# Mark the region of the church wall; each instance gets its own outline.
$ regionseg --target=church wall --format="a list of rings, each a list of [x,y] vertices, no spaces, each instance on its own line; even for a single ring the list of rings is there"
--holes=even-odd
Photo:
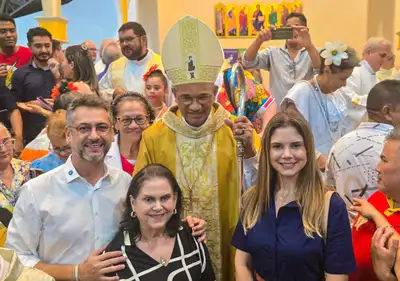
[[[303,0],[304,8],[304,12],[307,17],[309,26],[313,41],[317,47],[324,47],[325,42],[329,41],[340,40],[344,43],[353,47],[360,52],[367,37],[367,29],[368,1],[364,0]],[[215,28],[214,17],[214,6],[219,3],[228,4],[252,4],[257,1],[241,0],[222,0],[218,1],[214,0],[158,0],[159,34],[160,47],[170,27],[179,19],[188,14],[195,16],[202,20],[213,29]],[[243,39],[220,39],[223,48],[246,48],[253,42],[254,38],[247,38]],[[268,42],[263,46],[279,46],[283,44],[283,40],[274,42]],[[265,4],[279,3],[284,2],[279,0],[273,1],[269,0],[259,1]],[[268,73],[264,73],[264,84],[268,87]]]

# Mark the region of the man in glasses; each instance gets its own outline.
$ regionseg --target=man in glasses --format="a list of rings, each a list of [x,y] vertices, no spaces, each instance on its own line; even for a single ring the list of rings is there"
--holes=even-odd
[[[234,119],[215,99],[218,88],[214,84],[223,62],[223,52],[217,37],[207,25],[193,17],[187,16],[176,23],[168,33],[163,44],[162,59],[168,77],[172,83],[177,105],[172,107],[161,119],[143,132],[134,174],[149,163],[161,163],[174,172],[184,197],[184,214],[197,216],[205,219],[213,231],[208,234],[208,246],[217,280],[234,281],[234,267],[233,254],[230,242],[239,212],[239,199],[236,143],[234,135],[243,142],[245,162],[255,160],[259,139],[247,117],[238,117],[233,125],[229,119]],[[233,134],[228,126],[234,126]]]
[[[124,268],[125,259],[119,251],[103,254],[105,247],[112,239],[119,226],[124,208],[123,204],[131,179],[129,175],[121,170],[113,168],[104,163],[104,158],[111,145],[114,135],[109,107],[105,102],[92,95],[87,95],[74,100],[69,107],[66,114],[67,126],[66,137],[72,151],[72,155],[65,164],[33,180],[28,181],[22,191],[14,211],[15,216],[10,223],[7,236],[7,247],[16,250],[18,257],[24,265],[41,270],[52,276],[57,280],[78,280],[83,281],[104,280],[104,274],[116,272]],[[196,220],[201,224],[195,226],[204,229],[204,221]],[[199,234],[196,229],[195,235]]]
[[[144,86],[143,75],[149,71],[150,67],[157,65],[158,68],[162,69],[161,57],[152,50],[148,48],[148,41],[145,29],[138,22],[127,22],[120,27],[119,31],[119,42],[123,56],[111,64],[99,83],[101,95],[105,100],[110,101],[120,94],[130,91],[141,93],[144,93]],[[166,101],[169,106],[171,101]]]
[[[347,112],[354,129],[363,121],[367,121],[366,106],[366,102],[370,91],[379,81],[376,74],[380,69],[383,64],[386,57],[393,56],[392,45],[387,39],[379,37],[372,37],[367,40],[362,53],[362,60],[359,67],[354,68],[352,75],[348,78],[346,87],[344,87],[336,91],[337,97],[341,98],[342,104],[347,107]]]

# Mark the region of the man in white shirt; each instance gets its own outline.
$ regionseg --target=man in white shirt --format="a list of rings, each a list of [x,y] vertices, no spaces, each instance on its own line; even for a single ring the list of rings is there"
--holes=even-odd
[[[100,45],[99,52],[100,60],[98,60],[95,64],[95,70],[97,75],[105,70],[106,65],[104,63],[102,59],[103,50],[108,44],[113,42],[117,42],[117,40],[109,38],[107,38],[103,40]]]
[[[128,91],[133,91],[143,94],[144,88],[144,83],[143,78],[144,74],[148,72],[150,68],[156,65],[159,69],[163,70],[162,64],[160,56],[148,48],[148,42],[146,32],[142,26],[136,22],[129,22],[122,25],[119,30],[119,40],[123,56],[111,64],[106,73],[100,82],[99,85],[102,98],[107,101],[111,101],[115,96]],[[172,97],[172,93],[171,91],[165,104],[170,105],[173,100]]]
[[[353,204],[353,198],[357,198],[368,199],[377,189],[377,181],[376,166],[380,160],[380,156],[384,146],[385,138],[394,126],[400,125],[400,81],[394,80],[386,80],[374,86],[368,96],[366,103],[369,118],[369,122],[362,122],[357,129],[342,137],[332,148],[328,159],[327,170],[327,182],[329,186],[334,187],[349,207]],[[349,211],[350,219],[354,219],[357,213]]]
[[[65,164],[37,178],[26,183],[14,210],[14,214],[9,226],[6,247],[16,250],[18,256],[23,264],[43,271],[52,276],[57,280],[75,280],[84,281],[101,280],[105,274],[110,273],[123,269],[125,259],[120,251],[103,254],[106,244],[110,241],[117,230],[122,217],[123,205],[131,179],[129,175],[122,171],[108,166],[104,162],[104,158],[110,147],[113,137],[112,121],[109,113],[108,104],[92,95],[87,95],[73,101],[67,112],[67,140],[72,149],[72,154]]]
[[[362,55],[362,60],[359,67],[354,68],[352,75],[347,80],[346,86],[334,92],[342,96],[346,99],[349,117],[353,120],[355,127],[359,125],[359,123],[366,120],[366,102],[370,91],[379,81],[375,74],[381,68],[385,57],[393,55],[392,50],[392,45],[387,39],[378,37],[373,37],[368,39],[364,47]]]
[[[287,40],[285,46],[281,47],[269,47],[261,51],[259,51],[263,43],[272,40],[272,30],[276,27],[271,27],[261,31],[255,41],[248,47],[243,56],[243,65],[247,68],[256,68],[268,70],[270,73],[270,87],[269,91],[276,101],[278,107],[288,92],[297,81],[304,80],[310,80],[319,70],[321,62],[319,53],[313,44],[307,26],[307,19],[302,13],[292,13],[287,16],[286,27],[294,27],[294,38]]]

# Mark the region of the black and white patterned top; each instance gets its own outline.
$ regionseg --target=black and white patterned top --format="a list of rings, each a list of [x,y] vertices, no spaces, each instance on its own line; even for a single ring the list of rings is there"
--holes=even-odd
[[[119,231],[107,248],[105,252],[118,251],[122,251],[124,256],[127,257],[124,270],[117,272],[116,274],[120,279],[118,280],[142,281],[215,281],[215,276],[207,247],[203,244],[196,241],[196,239],[192,236],[190,228],[185,224],[179,232],[176,238],[171,258],[168,264],[165,266],[152,258],[136,246],[134,237],[125,231]],[[114,273],[106,276],[116,276]]]

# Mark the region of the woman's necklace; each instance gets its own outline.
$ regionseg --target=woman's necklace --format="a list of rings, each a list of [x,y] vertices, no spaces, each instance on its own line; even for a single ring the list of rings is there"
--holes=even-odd
[[[339,118],[337,117],[337,113],[330,114],[331,109],[330,111],[328,108],[328,102],[325,96],[327,94],[322,93],[322,92],[319,85],[317,81],[317,76],[319,75],[315,75],[313,79],[313,85],[315,90],[319,93],[323,94],[322,98],[320,99],[320,103],[322,108],[329,127],[330,132],[334,132],[338,131],[339,127]],[[334,120],[331,120],[331,114]]]

